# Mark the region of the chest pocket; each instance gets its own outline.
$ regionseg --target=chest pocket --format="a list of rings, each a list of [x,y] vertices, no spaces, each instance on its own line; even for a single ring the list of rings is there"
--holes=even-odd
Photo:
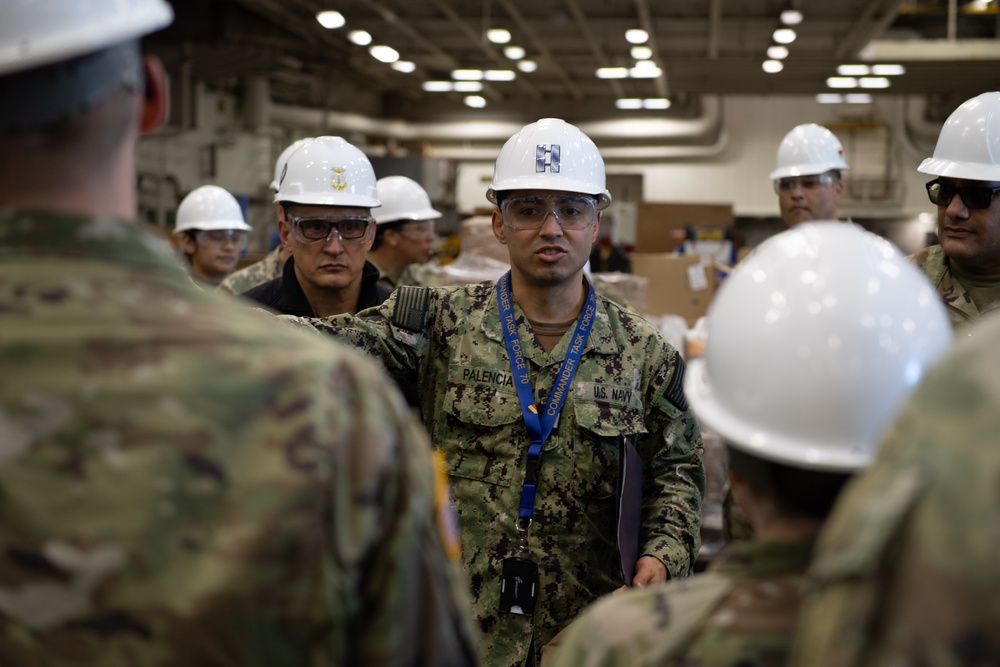
[[[519,466],[523,467],[522,459],[528,445],[520,406],[514,388],[498,388],[484,384],[451,382],[444,395],[444,403],[440,406],[443,416],[435,429],[435,443],[447,443],[445,450],[449,474],[455,477],[480,481],[507,487],[516,479],[520,480]]]
[[[609,498],[615,494],[621,443],[622,436],[631,439],[634,445],[636,438],[646,432],[641,410],[629,405],[620,406],[577,400],[574,405],[576,427],[572,441],[572,486],[576,495],[586,498]]]

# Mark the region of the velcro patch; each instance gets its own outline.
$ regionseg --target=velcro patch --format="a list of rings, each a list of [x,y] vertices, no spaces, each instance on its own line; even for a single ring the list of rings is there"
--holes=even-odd
[[[676,357],[674,373],[666,390],[665,397],[669,402],[680,410],[687,411],[689,407],[683,387],[686,368],[683,358],[678,354]]]
[[[396,290],[396,302],[391,321],[393,325],[410,331],[419,332],[425,330],[425,325],[430,293],[426,287],[402,286]]]

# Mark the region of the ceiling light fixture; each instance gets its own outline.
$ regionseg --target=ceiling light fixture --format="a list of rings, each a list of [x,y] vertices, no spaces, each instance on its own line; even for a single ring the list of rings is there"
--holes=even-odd
[[[868,104],[872,103],[872,96],[866,93],[858,93],[856,94],[849,94],[845,96],[845,102],[852,104]]]
[[[485,80],[490,81],[513,81],[516,77],[516,73],[512,70],[486,70],[484,73]]]
[[[453,91],[467,93],[473,93],[482,91],[483,85],[477,81],[455,81],[452,86]]]
[[[515,61],[524,58],[526,52],[524,48],[516,45],[507,46],[504,50],[504,55],[508,58]]]
[[[402,60],[398,60],[391,64],[392,69],[404,73],[408,74],[413,72],[416,70],[416,66],[414,62]]]
[[[642,61],[638,61],[635,66],[629,69],[628,73],[631,78],[657,78],[662,74],[662,70],[652,60],[646,60]]]
[[[316,14],[317,21],[326,29],[336,29],[342,27],[346,24],[346,20],[340,12],[336,11],[321,11]]]
[[[638,98],[621,98],[616,100],[615,104],[618,109],[627,110],[642,109],[642,100]]]
[[[640,60],[646,60],[651,58],[653,54],[652,50],[650,47],[642,45],[632,46],[630,52],[633,59]]]
[[[868,89],[882,89],[889,88],[891,84],[889,79],[884,77],[863,77],[859,79],[860,87]]]
[[[774,74],[782,71],[784,67],[783,63],[779,60],[766,60],[762,63],[762,67],[763,71],[770,74]]]
[[[427,92],[449,92],[453,90],[453,83],[449,81],[432,80],[430,81],[425,81],[422,85],[422,89]]]
[[[452,78],[456,80],[466,80],[479,81],[483,79],[484,75],[482,70],[474,69],[455,69],[451,73]]]
[[[371,34],[364,30],[353,30],[348,33],[348,39],[353,43],[360,46],[368,46],[373,40]]]
[[[781,23],[785,25],[799,25],[803,20],[803,16],[802,11],[791,9],[789,10],[785,10],[781,12],[780,17]]]
[[[828,77],[826,80],[826,85],[831,88],[855,88],[859,85],[857,79],[850,77]]]
[[[625,32],[625,37],[628,42],[632,44],[643,44],[647,42],[649,38],[647,31],[640,29],[630,29]]]
[[[766,53],[768,58],[774,60],[780,60],[784,59],[789,55],[789,51],[787,47],[780,45],[773,45],[768,48]]]
[[[646,109],[655,109],[659,110],[668,109],[671,105],[670,99],[664,98],[649,98],[644,100],[642,106]]]
[[[600,79],[618,79],[627,78],[629,74],[629,70],[624,67],[604,67],[596,70],[596,76]]]
[[[822,93],[816,95],[816,101],[821,104],[838,104],[843,102],[844,98],[841,94],[833,93]]]
[[[517,64],[518,69],[523,72],[527,73],[531,73],[536,71],[538,67],[537,63],[533,60],[526,59],[519,62]]]
[[[486,99],[481,96],[477,95],[469,95],[464,98],[464,103],[468,106],[474,108],[484,108],[487,104]]]
[[[900,64],[876,64],[871,67],[871,74],[878,76],[897,76],[905,74],[906,71],[904,66]]]
[[[870,75],[871,71],[868,65],[860,64],[845,64],[837,66],[837,74],[843,76],[865,76]]]
[[[391,47],[384,45],[374,45],[369,48],[369,53],[378,60],[384,63],[392,63],[400,59],[400,53]]]
[[[779,28],[773,32],[773,38],[776,43],[786,45],[794,42],[797,36],[796,32],[789,28]]]
[[[495,28],[487,30],[487,38],[490,42],[498,44],[507,44],[511,39],[511,34],[508,30],[499,28]]]

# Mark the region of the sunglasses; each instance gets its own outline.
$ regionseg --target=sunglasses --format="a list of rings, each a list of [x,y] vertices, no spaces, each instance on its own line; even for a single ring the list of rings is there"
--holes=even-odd
[[[935,179],[926,183],[926,188],[930,201],[937,206],[948,206],[957,193],[963,203],[969,210],[980,209],[986,209],[990,207],[994,195],[1000,191],[1000,187],[972,186],[957,187],[949,182],[944,182],[939,179]]]

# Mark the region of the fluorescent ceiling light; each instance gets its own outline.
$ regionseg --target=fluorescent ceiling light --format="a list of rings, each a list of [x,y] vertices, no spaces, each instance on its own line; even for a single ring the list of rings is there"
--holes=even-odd
[[[905,61],[934,61],[995,60],[1000,59],[1000,40],[995,39],[960,39],[956,40],[938,39],[894,40],[872,40],[858,52],[859,59],[870,61],[892,62]]]
[[[513,81],[516,77],[516,73],[512,70],[486,70],[483,77],[488,81]]]
[[[816,101],[821,104],[837,104],[841,103],[845,100],[841,94],[833,93],[822,93],[816,95]]]
[[[766,53],[768,58],[774,60],[781,60],[786,58],[789,54],[788,48],[782,45],[773,45],[768,48]]]
[[[623,110],[640,109],[642,108],[642,100],[638,98],[621,98],[616,101],[616,107]]]
[[[771,74],[777,73],[782,71],[784,67],[783,63],[779,60],[765,60],[762,64],[762,68],[764,72]]]
[[[630,52],[633,59],[640,60],[646,60],[652,57],[653,52],[650,47],[642,45],[632,46]]]
[[[522,60],[516,64],[520,71],[527,73],[535,72],[538,66],[536,62],[532,60]]]
[[[616,79],[627,78],[629,73],[628,69],[624,67],[604,67],[596,70],[596,76],[600,79]]]
[[[849,94],[845,96],[845,102],[852,104],[870,104],[872,101],[872,96],[866,93],[862,93],[860,94]]]
[[[411,73],[415,71],[416,67],[415,63],[409,61],[399,60],[392,63],[391,68],[402,73]]]
[[[882,89],[890,87],[890,82],[888,78],[882,77],[862,77],[859,81],[861,87],[868,89]]]
[[[859,85],[857,79],[850,77],[828,77],[826,80],[826,85],[831,88],[855,88]]]
[[[837,66],[837,74],[843,76],[865,76],[869,75],[871,71],[868,65],[862,64],[845,64]]]
[[[642,106],[646,109],[668,109],[671,104],[668,98],[650,98],[643,100]]]
[[[801,23],[803,19],[803,15],[801,11],[797,10],[790,10],[781,11],[780,18],[781,22],[785,25],[797,25]]]
[[[345,25],[346,21],[343,15],[337,11],[323,11],[316,14],[316,19],[324,28],[331,29],[339,28]]]
[[[507,29],[494,28],[487,30],[487,37],[490,42],[498,44],[507,44],[511,39],[511,34]]]
[[[773,36],[774,41],[780,44],[789,44],[795,41],[797,35],[795,31],[789,28],[780,28],[774,31]]]
[[[526,54],[525,48],[516,45],[507,46],[504,50],[504,55],[508,58],[512,60],[519,60],[523,58]]]
[[[482,83],[475,81],[455,81],[452,86],[452,91],[468,93],[480,92],[483,88]]]
[[[484,75],[482,70],[474,69],[456,69],[451,72],[452,78],[456,80],[471,80],[478,81],[483,79]]]
[[[474,108],[481,108],[485,107],[487,103],[486,99],[481,96],[477,95],[469,95],[464,98],[464,103],[468,106]]]
[[[896,76],[905,74],[906,71],[904,66],[900,64],[876,64],[871,67],[871,74],[878,76]]]
[[[647,42],[649,38],[648,34],[645,30],[639,29],[630,29],[626,31],[625,36],[627,41],[632,44],[643,44]]]
[[[372,43],[372,35],[364,30],[353,30],[348,33],[348,39],[353,43],[360,46],[366,46]]]
[[[427,92],[450,92],[453,88],[453,83],[449,81],[431,80],[433,81],[425,81],[422,85],[422,89]]]
[[[657,65],[651,61],[639,61],[636,65],[629,70],[629,76],[633,78],[657,78],[662,74],[662,70]]]
[[[399,52],[391,47],[384,45],[375,45],[368,48],[371,56],[384,63],[392,63],[400,59]]]

